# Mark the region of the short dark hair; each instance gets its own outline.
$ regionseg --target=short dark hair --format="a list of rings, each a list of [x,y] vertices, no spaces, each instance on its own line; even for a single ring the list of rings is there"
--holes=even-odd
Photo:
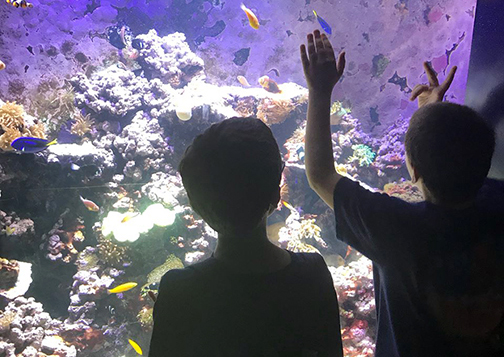
[[[257,227],[270,207],[275,194],[279,189],[283,165],[278,145],[270,129],[261,121],[255,118],[242,118],[234,117],[213,125],[202,134],[196,137],[193,142],[187,149],[179,165],[179,171],[193,209],[214,229],[219,232],[238,232],[249,231]]]
[[[411,118],[405,139],[405,149],[411,164],[417,171],[427,188],[439,204],[458,204],[473,200],[481,187],[489,171],[495,146],[495,133],[488,123],[477,113],[469,107],[445,102],[427,105],[417,110]]]

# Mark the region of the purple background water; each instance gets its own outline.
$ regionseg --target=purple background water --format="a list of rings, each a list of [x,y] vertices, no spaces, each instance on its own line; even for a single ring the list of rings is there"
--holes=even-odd
[[[410,116],[416,106],[408,101],[408,91],[416,84],[425,81],[421,64],[425,59],[431,62],[442,78],[448,66],[459,65],[459,71],[449,95],[450,100],[462,103],[465,91],[476,0],[416,1],[405,0],[357,1],[325,0],[245,1],[245,5],[252,9],[259,17],[261,28],[254,31],[249,25],[238,0],[218,1],[195,0],[109,1],[42,1],[35,1],[32,9],[17,9],[7,4],[0,5],[0,58],[8,67],[0,73],[0,98],[27,103],[40,82],[55,78],[60,80],[82,71],[91,64],[101,64],[118,51],[99,35],[104,34],[106,28],[120,20],[129,25],[135,34],[144,33],[150,28],[156,28],[161,36],[176,31],[184,32],[193,50],[204,59],[209,80],[216,84],[237,84],[236,75],[243,75],[253,84],[273,67],[280,71],[279,82],[293,81],[300,84],[305,84],[298,57],[298,45],[305,40],[305,34],[319,26],[312,12],[313,8],[333,27],[333,33],[330,37],[336,49],[346,49],[348,62],[345,77],[335,92],[334,97],[351,105],[353,115],[359,118],[368,130],[372,128],[377,135],[401,115]],[[234,64],[235,52],[250,48],[248,60],[241,66]]]

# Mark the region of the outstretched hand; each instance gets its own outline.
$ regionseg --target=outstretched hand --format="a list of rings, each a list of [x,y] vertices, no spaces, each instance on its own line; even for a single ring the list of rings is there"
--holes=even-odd
[[[331,92],[334,86],[339,80],[343,73],[345,65],[345,51],[341,52],[336,60],[333,48],[329,40],[325,34],[321,34],[319,30],[315,30],[312,34],[308,34],[307,39],[307,48],[303,43],[300,47],[301,57],[305,76],[307,83],[309,89],[321,92]]]
[[[436,74],[428,62],[424,62],[423,65],[429,81],[429,85],[423,84],[419,84],[415,86],[411,94],[410,100],[412,101],[418,98],[418,106],[421,107],[433,103],[442,101],[447,91],[451,85],[453,81],[457,68],[457,66],[452,67],[448,75],[440,85]]]

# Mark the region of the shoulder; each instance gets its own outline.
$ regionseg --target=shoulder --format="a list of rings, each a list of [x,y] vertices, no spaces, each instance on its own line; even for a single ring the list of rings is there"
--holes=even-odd
[[[315,271],[326,270],[328,269],[324,259],[319,253],[297,253],[289,252],[291,255],[293,264],[297,265],[299,269],[303,269]]]
[[[161,279],[160,284],[160,289],[167,288],[171,289],[175,288],[179,286],[184,286],[190,285],[196,283],[199,278],[200,274],[197,272],[204,272],[210,270],[213,264],[214,258],[210,258],[203,261],[181,269],[173,269],[165,273]]]

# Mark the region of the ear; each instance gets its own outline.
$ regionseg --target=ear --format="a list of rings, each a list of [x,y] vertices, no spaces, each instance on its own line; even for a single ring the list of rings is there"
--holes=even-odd
[[[411,180],[413,184],[415,184],[419,181],[420,177],[420,176],[416,168],[414,167],[412,167],[411,172]]]

